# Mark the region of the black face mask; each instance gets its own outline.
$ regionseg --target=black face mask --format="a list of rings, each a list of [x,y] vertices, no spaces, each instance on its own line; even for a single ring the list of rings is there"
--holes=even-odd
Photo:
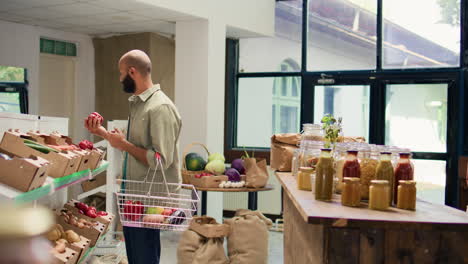
[[[135,93],[136,89],[135,81],[130,77],[128,73],[127,74],[123,81],[122,82],[124,92],[128,93],[133,94]]]

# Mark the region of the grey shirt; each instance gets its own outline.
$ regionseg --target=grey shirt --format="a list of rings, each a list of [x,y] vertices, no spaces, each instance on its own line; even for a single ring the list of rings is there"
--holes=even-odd
[[[154,169],[156,165],[155,158],[155,152],[160,153],[167,181],[174,183],[181,182],[179,166],[179,138],[182,122],[177,109],[174,104],[164,93],[160,88],[159,83],[137,96],[133,95],[129,98],[129,103],[130,115],[129,119],[130,123],[128,141],[138,147],[147,149],[147,159],[150,167]],[[147,173],[148,167],[132,156],[128,154],[126,176],[128,180],[143,180]],[[158,179],[162,179],[161,173],[157,172]],[[148,181],[153,174],[152,170]]]

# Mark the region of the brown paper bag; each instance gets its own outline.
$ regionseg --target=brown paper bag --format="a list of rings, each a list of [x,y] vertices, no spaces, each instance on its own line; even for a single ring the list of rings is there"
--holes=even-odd
[[[248,158],[244,159],[244,165],[246,172],[246,185],[247,187],[256,188],[261,188],[265,186],[267,184],[269,176],[267,168],[267,164],[265,159],[263,159],[257,162],[258,161],[254,158]]]
[[[258,211],[252,211],[244,209],[240,209],[236,213],[235,217],[224,222],[229,224],[231,228],[230,234],[228,237],[228,253],[231,264],[266,264],[268,261],[268,239],[269,235],[268,230],[273,225],[271,221]]]
[[[271,138],[270,167],[278,171],[291,171],[292,163],[291,163],[293,155],[295,149],[297,149],[300,141],[300,134],[296,133],[288,133],[286,134],[277,134],[272,136]]]
[[[203,264],[207,263],[222,264],[227,264],[229,261],[224,251],[223,243],[224,241],[224,237],[228,234],[229,230],[227,226],[222,224],[218,224],[214,218],[204,216],[202,217],[194,217],[190,225],[188,230],[183,233],[180,240],[177,251],[177,264]]]

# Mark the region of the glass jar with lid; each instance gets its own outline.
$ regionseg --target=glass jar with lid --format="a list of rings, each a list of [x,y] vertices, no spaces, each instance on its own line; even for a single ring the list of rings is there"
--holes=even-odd
[[[397,208],[401,209],[410,210],[415,210],[416,208],[416,182],[411,180],[400,180],[399,182],[398,191]]]
[[[310,167],[300,167],[299,170],[297,180],[297,186],[299,190],[312,191],[312,186],[311,182],[312,174],[314,171],[314,169]]]
[[[348,206],[355,207],[360,205],[361,198],[360,191],[360,178],[346,177],[343,180],[343,186],[341,200],[343,205]]]
[[[301,145],[300,152],[299,167],[315,167],[318,161],[318,159],[320,155],[320,149],[323,148],[323,142],[319,141],[306,141],[306,145],[305,143],[303,148]]]
[[[303,127],[301,135],[301,140],[322,141],[323,139],[323,135],[322,128],[320,124],[312,124],[306,123],[308,124],[303,124]]]
[[[389,198],[390,192],[390,188],[389,184],[387,180],[372,180],[369,192],[369,209],[378,210],[387,210],[389,206],[390,202]]]

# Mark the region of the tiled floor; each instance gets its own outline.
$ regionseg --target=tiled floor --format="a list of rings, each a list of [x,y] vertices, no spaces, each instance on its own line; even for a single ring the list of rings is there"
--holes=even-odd
[[[177,255],[177,247],[181,232],[162,232],[161,235],[162,250],[161,259],[161,264],[172,264],[177,262],[175,260]],[[283,233],[280,232],[270,231],[269,242],[269,264],[279,264],[283,263]]]

